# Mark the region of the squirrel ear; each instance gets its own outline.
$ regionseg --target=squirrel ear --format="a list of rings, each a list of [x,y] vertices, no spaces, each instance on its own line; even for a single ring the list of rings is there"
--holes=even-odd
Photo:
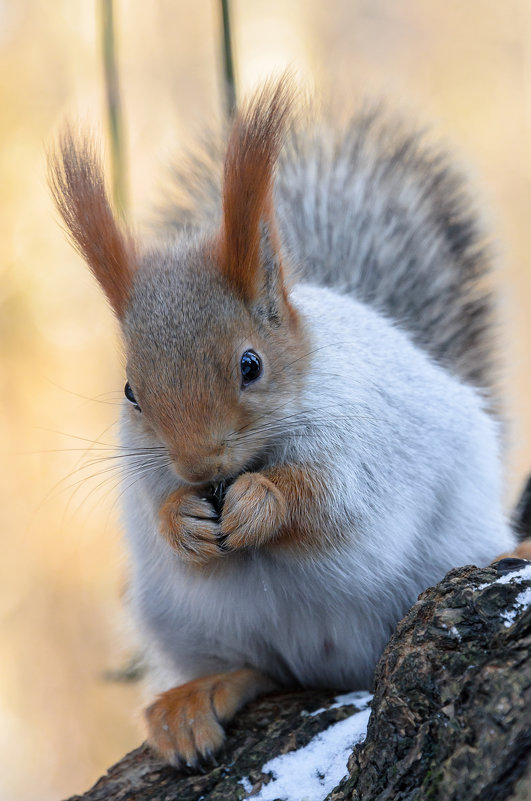
[[[258,275],[261,280],[256,298],[253,304],[253,312],[274,327],[278,327],[281,323],[284,316],[284,312],[289,306],[284,280],[282,262],[276,229],[271,227],[267,220],[261,220],[260,225],[260,258]]]
[[[292,100],[288,76],[273,84],[268,83],[236,117],[230,134],[225,162],[222,197],[223,214],[221,228],[215,243],[215,259],[225,279],[243,300],[250,303],[259,302],[264,283],[269,280],[262,272],[274,263],[280,268],[280,257],[276,248],[276,240],[273,201],[273,172],[282,144]],[[277,281],[281,280],[281,271],[277,270]]]
[[[61,134],[57,149],[49,158],[49,184],[56,204],[65,224],[73,245],[84,258],[105,292],[114,310],[119,317],[123,316],[128,302],[135,262],[133,241],[129,233],[121,228],[114,216],[106,193],[102,165],[92,141],[86,136],[75,137],[69,126]]]

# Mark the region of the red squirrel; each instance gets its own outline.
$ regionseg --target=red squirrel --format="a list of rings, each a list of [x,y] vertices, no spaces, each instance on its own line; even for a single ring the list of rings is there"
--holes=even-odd
[[[121,423],[121,451],[138,478],[124,489],[124,524],[130,555],[130,598],[152,668],[152,689],[158,694],[146,711],[149,742],[161,757],[177,767],[195,767],[209,760],[224,741],[224,724],[249,700],[278,686],[323,686],[351,690],[370,687],[375,665],[395,625],[422,590],[460,563],[485,564],[515,543],[501,505],[499,424],[491,409],[491,299],[484,285],[491,263],[462,182],[445,156],[380,112],[359,112],[344,126],[312,114],[296,119],[289,80],[267,83],[236,113],[219,161],[216,148],[194,159],[180,171],[184,201],[167,204],[162,235],[145,242],[122,226],[111,210],[100,161],[89,139],[67,131],[52,162],[52,190],[70,237],[101,285],[120,323],[128,365]]]

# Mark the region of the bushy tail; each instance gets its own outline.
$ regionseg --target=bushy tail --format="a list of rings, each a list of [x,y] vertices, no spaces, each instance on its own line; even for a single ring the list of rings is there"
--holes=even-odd
[[[305,280],[343,289],[398,322],[424,350],[466,381],[489,390],[493,382],[492,300],[487,280],[492,264],[478,220],[465,190],[464,182],[450,165],[446,156],[423,143],[423,136],[404,132],[396,121],[379,111],[359,113],[340,134],[328,135],[317,127],[313,133],[295,132],[282,158],[276,186],[278,220],[288,249],[293,252]]]

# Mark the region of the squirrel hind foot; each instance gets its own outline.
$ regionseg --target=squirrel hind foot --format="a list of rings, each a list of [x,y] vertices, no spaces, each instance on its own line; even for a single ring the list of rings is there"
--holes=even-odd
[[[221,747],[225,738],[223,724],[231,720],[243,706],[260,695],[276,689],[274,683],[265,675],[253,669],[242,669],[229,672],[205,676],[173,688],[159,695],[145,713],[148,732],[147,741],[161,759],[183,772],[202,772],[209,766],[215,763],[215,754]]]

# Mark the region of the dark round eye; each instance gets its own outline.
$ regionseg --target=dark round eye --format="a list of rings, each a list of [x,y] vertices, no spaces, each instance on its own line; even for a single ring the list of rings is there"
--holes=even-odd
[[[262,370],[262,363],[260,357],[252,349],[244,352],[241,358],[240,365],[242,380],[242,384],[245,386],[255,381],[260,377]]]
[[[138,411],[141,411],[130,385],[127,381],[124,388],[124,393],[126,398],[131,402]]]

